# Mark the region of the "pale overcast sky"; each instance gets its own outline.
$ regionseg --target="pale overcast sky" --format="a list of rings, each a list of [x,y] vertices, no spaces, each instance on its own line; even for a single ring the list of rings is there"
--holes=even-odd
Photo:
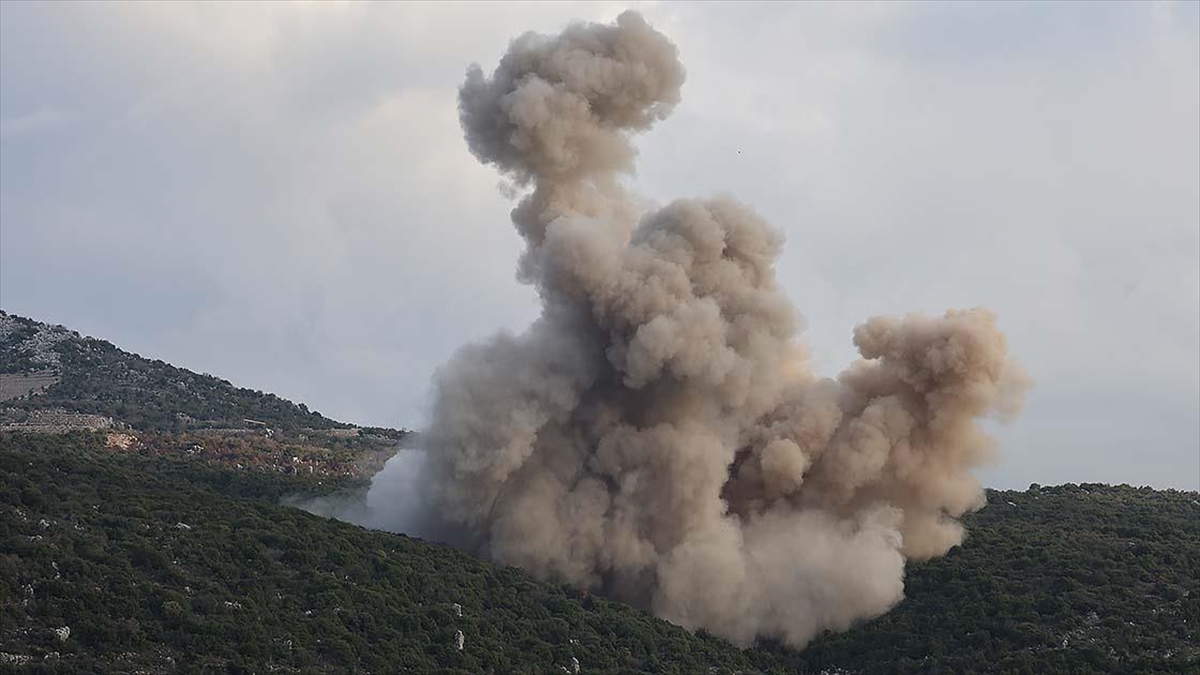
[[[675,115],[641,138],[637,191],[654,201],[727,192],[753,205],[789,237],[778,274],[810,326],[805,333],[821,373],[833,375],[852,360],[851,328],[869,316],[982,305],[997,310],[1013,351],[1037,382],[1019,421],[998,431],[1005,457],[983,476],[994,487],[1098,481],[1200,489],[1200,3],[634,4],[677,43],[689,74]],[[0,308],[65,325],[142,354],[301,401],[332,417],[365,424],[420,426],[428,376],[460,344],[504,328],[520,330],[538,313],[534,294],[513,279],[519,245],[496,174],[470,157],[457,122],[456,89],[471,61],[490,70],[510,39],[525,30],[556,32],[570,19],[610,20],[629,4],[88,3],[0,3]]]

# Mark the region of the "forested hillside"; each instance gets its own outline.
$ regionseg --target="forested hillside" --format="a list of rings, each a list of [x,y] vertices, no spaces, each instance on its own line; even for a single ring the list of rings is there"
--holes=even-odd
[[[374,532],[276,505],[279,496],[298,490],[328,489],[303,478],[216,470],[185,460],[110,453],[97,438],[82,436],[0,436],[0,589],[0,652],[27,657],[58,672],[377,672],[550,672],[577,659],[588,672],[628,669],[661,672],[699,672],[712,665],[745,670],[752,658],[716,639],[699,637],[638,611],[560,587],[539,583],[517,570],[484,563],[459,552],[395,535]],[[457,631],[464,633],[464,648],[459,652],[453,642]],[[55,630],[69,627],[65,640]]]
[[[406,537],[370,531],[277,505],[283,495],[331,490],[335,484],[301,476],[221,470],[190,459],[111,452],[98,435],[42,436],[3,434],[0,445],[0,658],[48,672],[562,672],[578,663],[582,672],[1041,673],[1188,673],[1200,667],[1195,628],[1200,618],[1200,494],[1090,485],[989,493],[989,506],[968,520],[969,540],[945,558],[910,567],[906,600],[891,613],[843,634],[826,636],[799,653],[769,643],[744,651],[706,635],[693,635],[641,612]],[[463,650],[454,645],[461,630]]]
[[[1090,484],[1049,487],[1033,486],[1027,491],[988,491],[988,507],[963,519],[969,533],[966,542],[945,557],[909,567],[905,600],[894,611],[845,634],[827,636],[787,662],[817,667],[833,663],[852,673],[1200,673],[1200,643],[1196,642],[1200,613],[1200,493]]]

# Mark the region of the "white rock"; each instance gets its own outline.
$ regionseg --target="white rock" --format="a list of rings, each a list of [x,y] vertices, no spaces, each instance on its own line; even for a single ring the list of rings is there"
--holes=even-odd
[[[465,644],[465,637],[462,631],[460,630],[455,633],[454,640],[455,647],[457,651],[463,651]]]
[[[52,629],[52,631],[60,642],[65,642],[69,638],[70,634],[70,630],[69,626],[63,626],[63,627]]]

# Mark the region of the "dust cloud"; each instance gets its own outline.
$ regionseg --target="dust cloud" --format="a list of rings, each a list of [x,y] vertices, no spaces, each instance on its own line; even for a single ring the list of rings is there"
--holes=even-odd
[[[959,516],[984,505],[984,494],[972,471],[996,452],[979,421],[1015,415],[1030,381],[1011,360],[993,314],[981,308],[868,320],[853,332],[860,359],[834,379],[816,377],[797,338],[801,319],[774,276],[784,237],[750,208],[730,198],[682,199],[649,213],[624,187],[636,155],[630,136],[666,118],[679,101],[685,73],[674,45],[634,12],[625,12],[612,24],[574,24],[555,37],[528,33],[515,39],[492,74],[472,66],[459,93],[460,117],[471,152],[525,194],[510,215],[525,244],[517,278],[537,289],[544,310],[525,332],[462,347],[433,378],[431,420],[422,433],[422,452],[405,451],[374,479],[360,523],[444,540],[540,577],[585,587],[642,607],[687,628],[708,630],[744,646],[766,636],[800,647],[819,633],[884,613],[903,598],[905,562],[939,556],[964,540]]]

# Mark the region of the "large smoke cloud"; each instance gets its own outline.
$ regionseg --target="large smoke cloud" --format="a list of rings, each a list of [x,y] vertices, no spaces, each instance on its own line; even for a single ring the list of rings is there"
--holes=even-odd
[[[575,24],[556,37],[527,34],[515,40],[490,77],[473,66],[459,94],[461,119],[471,152],[528,192],[511,216],[526,245],[518,278],[536,287],[545,308],[528,331],[464,347],[435,376],[431,423],[422,435],[425,457],[422,462],[397,461],[377,477],[369,501],[369,524],[450,539],[494,560],[623,599],[689,628],[704,628],[744,645],[766,635],[800,647],[816,634],[885,612],[902,598],[905,561],[941,555],[964,539],[957,517],[983,504],[982,488],[969,471],[993,455],[992,443],[976,422],[989,415],[1015,413],[1028,381],[1007,356],[1005,341],[987,310],[951,311],[940,317],[873,318],[857,328],[853,339],[863,358],[833,380],[814,376],[796,339],[800,320],[774,278],[784,237],[748,207],[728,198],[680,200],[645,214],[618,181],[636,157],[629,136],[666,117],[679,99],[684,72],[673,43],[629,11],[610,25]],[[398,477],[421,489],[426,513],[414,514],[413,499],[394,490]]]

